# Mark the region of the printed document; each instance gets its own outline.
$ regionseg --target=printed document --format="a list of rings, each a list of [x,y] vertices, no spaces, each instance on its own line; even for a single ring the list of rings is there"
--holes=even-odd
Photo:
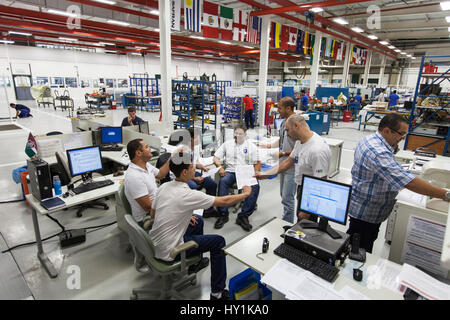
[[[250,186],[255,185],[258,183],[256,179],[257,178],[254,178],[255,173],[253,165],[240,165],[236,167],[236,180],[237,186],[239,190],[243,188],[243,186]]]

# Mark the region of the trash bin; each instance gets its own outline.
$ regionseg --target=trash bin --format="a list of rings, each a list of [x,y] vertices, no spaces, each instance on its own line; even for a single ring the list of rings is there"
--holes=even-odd
[[[350,122],[351,118],[351,111],[347,110],[345,112],[344,110],[343,122]]]
[[[261,275],[250,268],[249,268],[231,278],[229,282],[229,292],[231,300],[272,300],[272,291],[260,282]]]
[[[28,173],[27,169],[28,171],[27,165],[20,167],[13,170],[12,173],[12,178],[15,183],[22,183],[22,187],[23,199],[25,199],[25,189],[22,182],[22,173],[26,172],[25,176],[25,178]],[[27,190],[28,191],[28,188],[26,188]],[[28,195],[29,192],[27,192]]]

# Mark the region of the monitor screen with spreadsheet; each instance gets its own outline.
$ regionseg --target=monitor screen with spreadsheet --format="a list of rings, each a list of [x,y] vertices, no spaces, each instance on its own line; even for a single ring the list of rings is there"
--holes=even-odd
[[[93,146],[95,147],[90,147],[67,150],[67,156],[69,164],[70,171],[71,177],[78,175],[84,174],[96,171],[102,170],[102,162],[100,150],[98,146]]]
[[[315,214],[337,223],[345,225],[346,224],[351,193],[352,186],[334,181],[326,180],[306,175],[303,175],[301,199],[299,200],[300,210],[309,213]]]

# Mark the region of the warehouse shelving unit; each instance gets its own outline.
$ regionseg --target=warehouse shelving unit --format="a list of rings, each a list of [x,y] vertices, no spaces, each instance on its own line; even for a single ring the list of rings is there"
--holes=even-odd
[[[232,85],[232,81],[222,80],[218,80],[217,83],[217,93],[219,97],[220,95],[220,101],[223,101],[225,96],[225,88],[227,87],[231,87]]]
[[[404,149],[414,150],[419,147],[429,148],[434,150],[438,154],[447,155],[450,136],[450,122],[446,121],[442,121],[442,118],[449,115],[450,105],[450,97],[449,93],[443,93],[439,90],[437,95],[429,96],[429,91],[435,92],[436,88],[442,83],[446,81],[450,81],[450,56],[423,56],[422,58],[416,87],[409,120],[409,129],[405,140]],[[424,106],[423,103],[426,98],[434,98],[437,104],[433,106]],[[439,73],[437,72],[437,66],[443,66],[446,71]],[[433,66],[432,71],[429,67],[424,73],[424,67]],[[417,104],[420,98],[422,101],[420,105]],[[421,122],[416,121],[422,117]]]
[[[125,104],[129,105],[132,104],[140,107],[141,111],[145,109],[147,111],[160,111],[160,106],[161,102],[160,95],[160,88],[159,79],[155,78],[150,78],[145,74],[134,74],[133,77],[130,77],[130,94],[126,98],[128,102]]]
[[[178,118],[174,121],[174,126],[177,128],[201,127],[202,132],[206,130],[206,125],[213,125],[216,129],[217,119],[216,111],[217,101],[217,81],[190,80],[172,80],[172,114]],[[201,122],[201,126],[196,125]]]

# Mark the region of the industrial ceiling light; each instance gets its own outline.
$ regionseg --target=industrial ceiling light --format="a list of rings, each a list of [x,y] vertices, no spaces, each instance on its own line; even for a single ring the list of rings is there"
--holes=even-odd
[[[123,26],[129,26],[130,24],[126,22],[114,20],[109,19],[108,21],[107,19],[107,23],[118,25]]]
[[[389,45],[388,48],[391,49],[395,49],[395,46]]]
[[[373,40],[379,39],[378,38],[378,37],[374,35],[367,35],[369,36],[367,37]]]
[[[69,41],[78,41],[78,39],[71,38],[59,37],[60,40]]]
[[[408,55],[406,56],[411,58],[413,56],[410,54],[406,54]]]
[[[312,8],[311,11],[315,13],[322,12],[323,10],[323,8],[319,7],[314,7],[316,8]]]
[[[411,59],[415,60],[416,58],[415,57],[411,57]]]
[[[406,55],[406,53],[404,52],[400,52],[401,55]]]
[[[104,50],[104,52],[109,53],[117,53],[117,51],[111,50]]]
[[[77,17],[77,14],[69,12],[58,10],[50,9],[46,12],[50,13],[66,16],[73,17]]]
[[[190,36],[190,38],[199,39],[204,40],[205,38],[201,36],[196,36],[192,35],[194,36]]]
[[[99,42],[100,45],[106,45],[115,46],[115,44],[113,43]]]
[[[396,51],[394,52],[400,53],[402,51],[398,49],[397,49],[393,51]]]
[[[445,18],[448,23],[450,23],[450,16],[446,16]]]
[[[13,31],[8,31],[8,34],[13,34],[27,36],[32,36],[32,34],[30,33],[19,32]]]
[[[231,43],[226,41],[217,41],[220,43],[228,45],[231,45]]]
[[[94,1],[106,4],[113,5],[117,3],[115,1],[105,0],[94,0]]]
[[[244,46],[246,45],[242,46],[245,48],[254,49],[254,47],[248,46]]]
[[[441,9],[444,11],[449,10],[450,10],[450,1],[442,1],[444,2],[440,2]]]
[[[379,43],[383,45],[387,45],[390,44],[386,41],[380,41]]]
[[[0,40],[0,43],[9,44],[13,44],[14,42],[15,41],[7,40]]]
[[[155,15],[159,15],[159,11],[157,10],[151,10],[150,13],[151,14]]]
[[[342,25],[346,25],[350,23],[344,19],[340,18],[334,18],[333,21],[337,23]]]
[[[350,29],[352,30],[359,33],[363,32],[364,30],[358,27],[354,27]]]

